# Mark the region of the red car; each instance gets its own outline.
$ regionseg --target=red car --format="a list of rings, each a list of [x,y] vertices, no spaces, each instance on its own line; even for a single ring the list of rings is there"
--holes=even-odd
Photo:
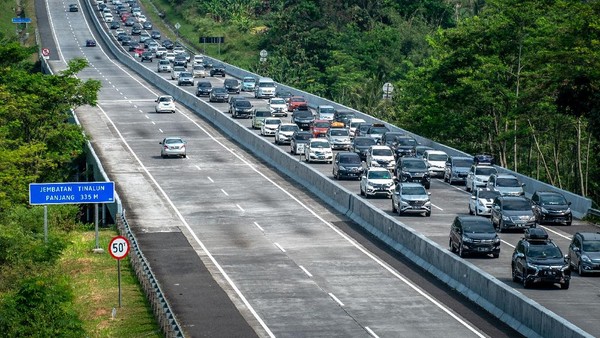
[[[288,111],[292,112],[293,111],[301,106],[308,106],[308,102],[307,101],[304,97],[300,96],[293,96],[289,99],[288,104]]]
[[[319,136],[321,135],[326,135],[330,127],[330,121],[326,120],[315,120],[311,126],[310,129],[313,138],[321,137]]]

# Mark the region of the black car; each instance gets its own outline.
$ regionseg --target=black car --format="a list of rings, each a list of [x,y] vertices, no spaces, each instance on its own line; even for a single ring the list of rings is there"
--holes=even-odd
[[[142,32],[142,26],[138,24],[136,24],[132,27],[131,31],[131,35],[140,35]]]
[[[344,123],[345,126],[349,126],[350,122],[351,119],[356,117],[355,116],[354,112],[349,111],[345,110],[339,110],[334,113],[333,121],[338,122]]]
[[[435,150],[431,147],[422,145],[416,145],[418,146],[414,146],[414,150],[413,152],[415,157],[421,158],[425,157],[424,156],[425,151],[430,150]]]
[[[123,40],[123,38],[128,37],[128,34],[124,32],[122,32],[117,34],[117,41],[119,41],[119,42]]]
[[[131,52],[136,50],[140,48],[143,48],[142,44],[141,44],[138,42],[131,42],[128,47],[128,50]]]
[[[125,26],[129,26],[130,27],[134,26],[136,22],[134,18],[132,17],[128,17],[130,18],[127,18],[125,22]]]
[[[533,214],[531,201],[523,196],[499,196],[495,198],[491,208],[491,220],[494,225],[501,232],[507,229],[522,229],[536,227],[535,218]]]
[[[600,272],[600,232],[577,232],[573,237],[568,251],[570,267],[577,270],[579,275],[582,276],[589,273],[596,273]]]
[[[275,95],[276,97],[284,99],[287,102],[285,103],[289,102],[290,98],[295,95],[293,93],[289,91],[285,91],[281,90],[282,91],[277,90]]]
[[[163,40],[162,44],[166,49],[171,50],[174,48],[174,44],[171,40],[165,39],[167,40]]]
[[[487,255],[491,254],[494,258],[498,258],[500,253],[500,239],[495,230],[490,220],[484,217],[476,216],[459,215],[455,217],[451,227],[449,238],[449,249],[453,252],[457,252],[460,257],[464,257],[468,254],[482,254]]]
[[[225,66],[221,64],[216,64],[215,66],[214,64],[210,70],[210,76],[212,77],[216,75],[220,75],[223,77],[225,77],[226,73],[225,72]]]
[[[236,100],[232,102],[232,117],[237,118],[251,118],[252,116],[253,111],[253,107],[250,101],[246,99],[239,99],[241,100]]]
[[[366,136],[368,129],[374,124],[365,122],[364,123],[360,123],[357,127],[354,135],[355,137],[364,136],[362,137]]]
[[[391,146],[394,140],[397,136],[404,136],[405,134],[401,132],[388,131],[383,134],[379,143],[382,145],[389,146],[391,149]]]
[[[390,131],[388,127],[387,127],[383,124],[379,123],[375,123],[366,131],[365,135],[359,135],[362,136],[366,136],[370,137],[374,139],[379,143],[381,142],[381,138],[382,138],[384,134]]]
[[[417,158],[411,157],[402,157],[398,159],[395,170],[395,175],[398,180],[402,182],[412,182],[421,183],[426,189],[430,189],[431,180],[427,165],[425,160]]]
[[[229,98],[229,95],[227,91],[223,88],[213,88],[213,89],[209,95],[209,101],[212,102],[227,102]]]
[[[292,122],[297,124],[300,129],[302,130],[306,130],[310,129],[311,124],[314,122],[314,117],[311,111],[309,110],[295,110],[292,115]]]
[[[140,58],[140,62],[149,61],[149,62],[153,62],[153,53],[149,51],[146,51],[142,53]]]
[[[118,21],[114,21],[110,23],[110,29],[116,29],[120,28],[121,25],[120,24]]]
[[[570,207],[571,203],[567,201],[563,195],[557,192],[549,191],[536,191],[531,198],[536,223],[540,224],[549,223],[557,223],[564,224],[571,227],[572,221],[572,213]]]
[[[241,90],[241,84],[237,79],[231,78],[227,78],[229,79],[225,79],[224,84],[224,88],[230,93],[232,93],[239,94]]]
[[[160,40],[161,38],[161,33],[158,31],[155,30],[151,32],[151,38],[156,40]]]
[[[359,156],[362,161],[366,161],[367,154],[369,149],[372,145],[376,145],[376,141],[372,138],[363,136],[358,136],[360,137],[354,137],[352,145],[352,150],[359,155]]]
[[[545,230],[541,228],[533,228],[525,231],[525,237],[518,242],[513,253],[511,262],[512,280],[516,282],[522,281],[524,288],[529,288],[535,283],[559,283],[562,289],[568,289],[570,284],[571,274],[569,266],[568,257],[563,255],[559,247],[553,241],[549,239]]]
[[[92,39],[87,39],[86,42],[86,47],[95,47],[96,45],[96,41]]]
[[[70,4],[69,7],[69,11],[72,12],[78,12],[79,10],[79,8],[77,4]]]
[[[210,82],[206,81],[199,81],[197,85],[196,92],[196,96],[209,96],[212,90],[212,85]]]
[[[152,30],[153,28],[153,24],[149,21],[145,21],[142,25],[143,29],[148,30]]]
[[[475,164],[478,165],[493,165],[495,164],[495,160],[493,156],[494,155],[486,154],[478,154],[473,157],[473,159]]]
[[[339,180],[343,178],[347,178],[360,179],[364,171],[361,160],[358,154],[353,152],[338,152],[335,156],[333,163],[333,177]]]
[[[134,42],[130,36],[124,36],[121,40],[121,45],[124,46],[128,46]]]
[[[416,152],[415,147],[418,146],[418,142],[411,136],[406,135],[404,136],[399,136],[395,137],[392,143],[391,147],[397,157],[402,157],[406,156],[408,157],[412,157],[416,156]]]

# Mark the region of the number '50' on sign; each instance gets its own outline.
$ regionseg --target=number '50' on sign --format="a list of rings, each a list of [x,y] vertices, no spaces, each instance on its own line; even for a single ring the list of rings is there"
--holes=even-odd
[[[130,250],[129,241],[125,237],[121,236],[117,236],[112,238],[109,244],[109,251],[112,257],[118,260],[120,260],[127,256]]]

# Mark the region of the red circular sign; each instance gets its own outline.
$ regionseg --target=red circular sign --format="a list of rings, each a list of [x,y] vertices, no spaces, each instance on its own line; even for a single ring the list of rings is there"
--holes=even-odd
[[[43,48],[42,51],[42,55],[45,56],[49,56],[50,52],[51,51],[47,48]]]
[[[121,236],[116,236],[110,241],[109,246],[109,251],[112,257],[118,260],[122,259],[128,255],[130,248],[129,241],[125,237]]]

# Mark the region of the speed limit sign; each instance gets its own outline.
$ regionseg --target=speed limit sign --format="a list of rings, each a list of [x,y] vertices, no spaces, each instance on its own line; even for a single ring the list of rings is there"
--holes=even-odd
[[[120,260],[127,256],[130,250],[129,241],[125,237],[121,236],[116,236],[110,241],[109,246],[109,251],[112,257],[118,260]]]

